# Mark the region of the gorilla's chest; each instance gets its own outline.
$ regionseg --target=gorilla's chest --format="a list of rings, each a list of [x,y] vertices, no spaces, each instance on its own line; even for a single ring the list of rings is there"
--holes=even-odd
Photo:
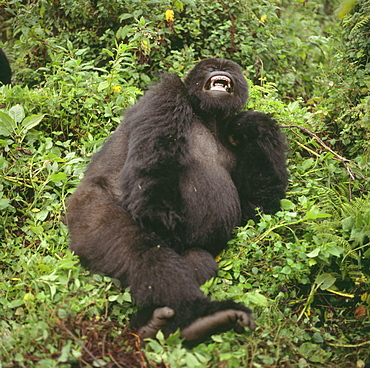
[[[189,231],[192,235],[195,243],[200,243],[203,241],[197,236],[202,237],[206,234],[208,239],[214,234],[220,237],[229,236],[233,228],[239,224],[240,218],[240,206],[239,197],[235,186],[230,176],[230,172],[234,165],[234,157],[218,140],[209,129],[199,122],[195,124],[190,135],[189,150],[190,161],[186,172],[181,181],[181,190],[186,210]],[[219,233],[222,228],[223,235]]]
[[[198,121],[196,121],[193,126],[191,132],[189,146],[190,155],[194,165],[206,166],[208,168],[217,171],[221,171],[225,170],[230,173],[235,163],[234,157],[231,153],[204,124]]]

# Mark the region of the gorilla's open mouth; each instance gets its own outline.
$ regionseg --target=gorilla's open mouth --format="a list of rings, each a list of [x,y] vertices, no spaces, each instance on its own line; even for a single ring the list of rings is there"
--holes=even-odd
[[[223,92],[232,93],[233,91],[232,79],[225,75],[219,74],[210,77],[206,83],[204,87],[205,90],[210,91],[219,91]]]

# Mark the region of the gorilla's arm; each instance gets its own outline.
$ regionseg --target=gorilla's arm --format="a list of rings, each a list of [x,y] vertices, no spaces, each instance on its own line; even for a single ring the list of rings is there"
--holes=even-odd
[[[235,169],[232,173],[233,179],[237,187],[241,201],[242,213],[244,219],[256,218],[256,213],[255,208],[258,207],[263,213],[276,213],[280,208],[280,200],[284,198],[286,189],[288,182],[288,174],[286,166],[286,149],[285,136],[281,132],[275,120],[271,119],[268,115],[258,112],[252,111],[245,111],[240,113],[228,122],[227,131],[230,143],[234,146],[237,160]]]
[[[162,238],[168,236],[170,241],[174,241],[179,231],[178,226],[183,219],[183,205],[179,184],[181,175],[188,162],[188,136],[193,116],[186,89],[179,77],[174,75],[168,75],[163,78],[161,83],[150,90],[126,116],[125,121],[130,132],[130,137],[126,162],[121,173],[120,185],[123,191],[120,202],[131,214],[136,222],[147,232],[153,231],[161,234]]]

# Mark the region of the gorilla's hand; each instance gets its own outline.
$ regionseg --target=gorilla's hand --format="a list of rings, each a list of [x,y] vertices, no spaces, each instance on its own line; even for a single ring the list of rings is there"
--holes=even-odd
[[[237,146],[240,144],[246,143],[257,139],[261,140],[272,139],[276,139],[276,136],[280,134],[276,121],[266,114],[254,111],[243,111],[235,116],[235,117],[228,122],[228,135],[229,141],[232,145]]]
[[[208,337],[214,334],[224,332],[234,328],[234,332],[242,333],[247,326],[253,331],[256,327],[255,322],[250,314],[242,310],[226,309],[217,312],[213,314],[198,318],[189,325],[181,330],[180,337],[185,339],[185,342],[189,344],[195,344],[204,340]],[[162,307],[154,310],[151,320],[144,326],[139,329],[137,333],[142,339],[149,338],[155,338],[158,331],[164,328],[171,321],[169,321],[175,314],[174,310],[168,307]]]

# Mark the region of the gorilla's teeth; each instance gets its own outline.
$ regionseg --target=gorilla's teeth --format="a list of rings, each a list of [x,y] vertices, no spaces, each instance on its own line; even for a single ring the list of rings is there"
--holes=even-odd
[[[209,90],[216,90],[230,92],[231,90],[231,82],[230,78],[227,77],[222,75],[216,75],[211,78],[209,84]]]

